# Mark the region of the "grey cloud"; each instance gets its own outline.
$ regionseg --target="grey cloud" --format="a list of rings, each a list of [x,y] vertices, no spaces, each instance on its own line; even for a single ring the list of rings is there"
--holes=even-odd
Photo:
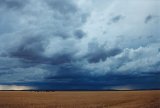
[[[154,17],[155,16],[149,15],[145,18],[145,22],[146,24],[151,21]]]
[[[48,41],[43,37],[38,37],[40,38],[34,37],[28,37],[30,38],[25,38],[18,47],[15,48],[10,50],[9,55],[11,57],[19,58],[32,61],[32,62],[39,63],[45,63],[55,65],[61,64],[68,63],[74,60],[74,57],[73,56],[75,52],[70,51],[67,50],[70,50],[71,49],[65,50],[66,47],[62,48],[62,51],[64,52],[59,51],[54,54],[50,56],[47,56],[44,54],[46,49],[47,49]],[[51,50],[51,51],[53,50],[54,52],[54,45]],[[63,40],[62,38],[61,41]],[[59,43],[58,45],[60,45]]]
[[[1,0],[0,3],[1,14],[0,21],[0,83],[15,83],[15,82],[37,86],[41,88],[45,86],[49,88],[55,87],[64,88],[71,87],[75,88],[79,87],[83,88],[93,88],[101,89],[107,86],[105,84],[112,86],[124,86],[128,84],[127,80],[134,85],[138,84],[139,76],[146,75],[146,79],[142,80],[141,86],[147,81],[151,80],[152,82],[157,81],[148,77],[154,72],[159,72],[160,62],[158,58],[160,58],[158,23],[152,25],[144,24],[144,15],[137,17],[131,12],[126,10],[129,6],[121,8],[114,7],[113,12],[111,11],[115,16],[110,16],[110,12],[105,14],[108,9],[102,11],[93,8],[98,8],[100,7],[94,7],[90,10],[85,7],[87,5],[81,5],[78,1],[68,0],[31,0],[27,3],[19,0]],[[153,19],[152,15],[147,16],[145,12],[146,17],[146,24]],[[107,15],[101,18],[108,18],[107,21],[99,20],[100,19],[99,15]],[[106,25],[108,20],[113,25]],[[123,15],[128,17],[123,21]],[[107,33],[102,34],[103,31],[107,31]],[[154,73],[153,77],[159,75]],[[95,42],[91,40],[95,38]],[[138,11],[134,10],[136,14]],[[119,38],[116,37],[118,34]]]
[[[3,12],[2,13],[5,20],[1,20],[0,27],[2,27],[4,22],[7,29],[5,29],[1,32],[0,37],[1,44],[0,47],[0,58],[1,56],[0,62],[1,66],[0,67],[0,82],[25,82],[41,80],[42,81],[46,77],[50,75],[54,76],[58,72],[64,71],[60,65],[69,64],[75,60],[74,55],[76,52],[74,46],[79,39],[83,38],[85,34],[81,27],[85,22],[87,17],[88,17],[86,13],[81,12],[75,4],[69,1],[60,1],[54,0],[56,1],[49,1],[53,3],[45,5],[41,5],[44,3],[50,3],[47,1],[37,1],[38,3],[34,5],[34,2],[30,2],[25,8],[22,12],[19,12],[18,7],[12,7],[13,8],[17,8],[11,14],[7,14]],[[0,7],[5,9],[6,11],[10,13],[10,11],[8,11],[11,7]],[[36,10],[37,8],[41,9],[41,13],[39,13],[39,10]],[[32,7],[35,5],[37,6],[35,10]],[[51,7],[44,7],[49,5]],[[60,4],[62,6],[56,6]],[[6,3],[2,5],[7,5]],[[13,19],[10,21],[11,17]],[[7,31],[8,27],[10,29]],[[49,54],[47,53],[49,49]],[[5,3],[7,2],[2,2]]]
[[[55,18],[56,22],[56,26],[54,30],[53,35],[56,36],[61,37],[65,39],[67,38],[74,37],[78,39],[82,38],[85,34],[85,33],[81,28],[82,25],[86,22],[88,15],[88,13],[82,12],[78,7],[73,1],[61,0],[62,1],[52,0],[48,0],[46,1],[45,1],[48,5],[50,7],[54,14],[53,15]]]
[[[75,36],[79,39],[83,38],[86,34],[81,30],[76,30],[74,33]]]
[[[122,15],[118,15],[113,17],[112,17],[109,22],[108,24],[117,23],[124,18]]]
[[[13,28],[11,33],[7,31],[2,31],[4,32],[1,36],[2,39],[9,41],[9,43],[11,43],[15,41],[17,41],[13,46],[9,45],[8,45],[4,42],[3,41],[1,45],[6,44],[6,47],[10,47],[5,49],[4,47],[1,47],[12,57],[22,58],[32,60],[48,60],[49,58],[42,54],[46,53],[45,52],[50,43],[47,41],[52,40],[54,41],[52,43],[57,40],[53,39],[58,37],[60,41],[62,41],[66,42],[68,39],[75,38],[75,41],[83,37],[85,34],[81,27],[85,22],[86,18],[86,13],[80,12],[82,11],[77,9],[79,8],[73,2],[64,0],[63,1],[59,1],[55,0],[53,1],[47,0],[49,1],[38,1],[40,4],[36,5],[40,8],[42,8],[42,12],[38,13],[40,11],[36,10],[32,10],[32,8],[29,8],[29,6],[25,8],[25,13],[16,13],[16,10],[14,14],[14,15],[17,14],[16,18],[14,18],[11,13],[11,15],[7,15],[6,17],[13,17],[14,21],[18,23],[12,25],[8,24],[9,28]],[[65,59],[69,59],[70,58],[66,52],[63,53],[65,54],[60,54],[61,56],[60,57],[56,55],[55,56],[51,61],[56,61],[58,60],[56,59],[61,57],[66,61]],[[46,18],[48,18],[47,22],[42,18],[38,16],[37,17],[37,13],[38,15],[44,14],[48,14]],[[49,4],[47,5],[52,5],[53,7],[51,10],[46,7],[42,7],[46,5],[40,5],[44,2]],[[31,22],[33,17],[34,18],[36,22],[28,25],[30,18],[30,14],[34,14],[31,17]],[[16,39],[12,41],[10,38],[14,36]],[[21,22],[20,22],[23,18],[25,22],[21,24]],[[14,29],[15,25],[18,25],[19,28]],[[54,52],[55,49],[53,45],[52,51]],[[31,7],[32,6],[34,2],[30,2]],[[2,13],[5,17],[6,13]],[[32,25],[35,29],[31,29]],[[54,23],[52,19],[49,18],[54,18]],[[28,32],[24,35],[23,32]],[[63,13],[64,11],[65,10],[68,12]],[[56,11],[60,12],[58,15]],[[62,46],[64,49],[67,47],[63,46]],[[57,46],[61,46],[62,45],[58,44]],[[41,25],[43,25],[43,28],[41,28]],[[49,10],[50,14],[47,13]],[[62,5],[63,6],[58,6],[58,5]],[[16,20],[20,19],[20,21]],[[76,10],[73,12],[71,11]],[[7,20],[6,23],[7,25]],[[50,25],[49,27],[47,26]]]
[[[0,2],[0,6],[3,6],[10,9],[20,9],[24,7],[26,3],[27,0],[26,1],[16,0],[1,0]]]
[[[18,58],[5,57],[1,57],[0,60],[0,81],[3,82],[25,82],[32,81],[43,80],[43,78],[49,74],[51,70],[53,76],[54,72],[55,69],[56,71],[56,69],[53,65],[51,68],[51,66],[47,64],[47,65],[40,63],[34,63],[33,61],[29,61]]]
[[[28,4],[22,12],[19,12],[18,8],[22,8],[21,6],[21,1],[16,0],[14,1],[6,0],[1,2],[1,8],[5,8],[6,11],[12,14],[8,14],[5,12],[1,12],[4,20],[0,20],[0,29],[3,25],[5,23],[7,29],[10,28],[7,32],[6,28],[0,35],[0,39],[1,43],[0,48],[0,55],[1,59],[0,64],[2,64],[0,68],[1,80],[2,82],[6,79],[10,79],[9,83],[10,82],[15,81],[27,81],[34,80],[34,77],[41,78],[38,80],[43,80],[43,76],[46,76],[48,71],[54,74],[53,70],[57,70],[55,69],[58,68],[58,65],[63,65],[63,64],[72,62],[74,59],[74,53],[73,49],[75,42],[84,36],[85,34],[81,28],[81,26],[85,23],[86,19],[86,13],[83,13],[75,4],[70,1],[64,1],[66,0],[61,1],[57,0],[53,1],[37,1],[37,4],[33,1]],[[13,12],[8,11],[12,8],[16,8],[16,10],[12,10]],[[47,51],[49,46],[49,50],[50,56]],[[30,8],[34,6],[36,7],[36,9]],[[41,67],[42,63],[46,65]],[[44,3],[49,3],[45,6]],[[14,21],[16,23],[10,23]],[[70,41],[74,41],[71,44]],[[39,14],[39,9],[41,11]],[[11,17],[13,19],[10,21]],[[40,76],[40,72],[42,73]],[[27,4],[23,2],[22,3]]]
[[[72,56],[72,54],[58,54],[60,55],[56,55],[51,58],[51,64],[54,65],[63,64],[72,62],[74,60]]]
[[[112,21],[116,23],[117,22],[123,17],[120,15],[119,15],[114,17],[113,16]]]
[[[31,37],[29,38],[23,40],[25,41],[22,41],[22,42],[17,48],[13,49],[11,49],[10,56],[16,57],[19,58],[28,59],[32,60],[40,58],[42,55],[41,55],[44,50],[42,40],[39,36],[39,38]]]
[[[94,73],[94,72],[98,74],[97,72],[102,72],[101,74],[103,75],[105,73],[121,73],[121,74],[125,73],[136,74],[140,75],[142,71],[143,72],[156,72],[160,69],[159,66],[159,59],[157,59],[160,55],[157,49],[158,44],[153,44],[145,47],[140,47],[136,49],[123,49],[120,54],[119,52],[117,55],[107,58],[107,60],[99,62],[95,62],[94,64],[85,64],[84,68],[85,67],[90,70]]]
[[[62,14],[75,13],[79,10],[78,9],[75,4],[71,1],[65,0],[46,0],[46,3],[55,11],[56,10]]]
[[[90,63],[96,63],[102,61],[106,61],[106,59],[110,57],[115,56],[120,53],[121,53],[121,50],[118,48],[106,49],[105,47],[107,46],[103,45],[99,45],[96,43],[90,43],[89,46],[88,51],[87,58]]]
[[[137,72],[139,71],[144,72],[142,71],[147,72],[155,71],[159,70],[159,66],[158,65],[156,66],[152,66],[158,63],[160,61],[157,58],[160,56],[157,50],[157,47],[153,45],[149,45],[149,46],[137,48],[138,49],[130,49],[129,52],[128,56],[130,59],[130,61],[126,63],[118,69],[121,71],[126,71],[130,70],[130,72],[136,72],[134,73],[138,74]],[[154,58],[153,56],[154,54]]]

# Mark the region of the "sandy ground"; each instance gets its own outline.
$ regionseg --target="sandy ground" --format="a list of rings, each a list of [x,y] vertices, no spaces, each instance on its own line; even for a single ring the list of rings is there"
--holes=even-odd
[[[1,91],[0,94],[0,108],[160,108],[160,90],[156,90],[158,91],[87,91],[65,92],[57,92],[59,91],[53,92],[25,92],[21,91],[17,92],[13,91]]]

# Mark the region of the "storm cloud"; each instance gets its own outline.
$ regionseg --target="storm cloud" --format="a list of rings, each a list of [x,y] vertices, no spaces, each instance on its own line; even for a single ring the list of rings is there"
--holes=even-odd
[[[1,13],[0,22],[0,85],[7,85],[2,87],[9,87],[9,85],[15,85],[25,87],[32,87],[38,89],[55,89],[59,90],[70,89],[90,89],[94,90],[105,89],[117,89],[125,87],[129,87],[133,89],[157,89],[160,82],[159,80],[160,64],[160,35],[159,28],[160,24],[159,21],[160,19],[158,11],[160,2],[156,0],[141,0],[129,1],[125,0],[121,1],[116,0],[110,1],[98,1],[92,0],[88,1],[80,0],[76,1],[72,0],[28,0],[24,1],[18,0],[0,0],[0,15]]]

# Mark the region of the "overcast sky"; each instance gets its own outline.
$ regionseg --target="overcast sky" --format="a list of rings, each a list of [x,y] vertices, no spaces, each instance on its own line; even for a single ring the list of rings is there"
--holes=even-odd
[[[126,89],[160,89],[160,11],[160,0],[0,0],[0,90],[7,89],[41,89],[48,90],[46,89],[61,90],[72,90],[76,89],[83,90]]]

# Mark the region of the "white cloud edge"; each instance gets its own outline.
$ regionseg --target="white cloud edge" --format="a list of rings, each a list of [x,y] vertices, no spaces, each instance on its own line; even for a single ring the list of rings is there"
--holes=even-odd
[[[10,85],[0,85],[0,90],[32,90],[36,88],[29,86],[24,86]]]

